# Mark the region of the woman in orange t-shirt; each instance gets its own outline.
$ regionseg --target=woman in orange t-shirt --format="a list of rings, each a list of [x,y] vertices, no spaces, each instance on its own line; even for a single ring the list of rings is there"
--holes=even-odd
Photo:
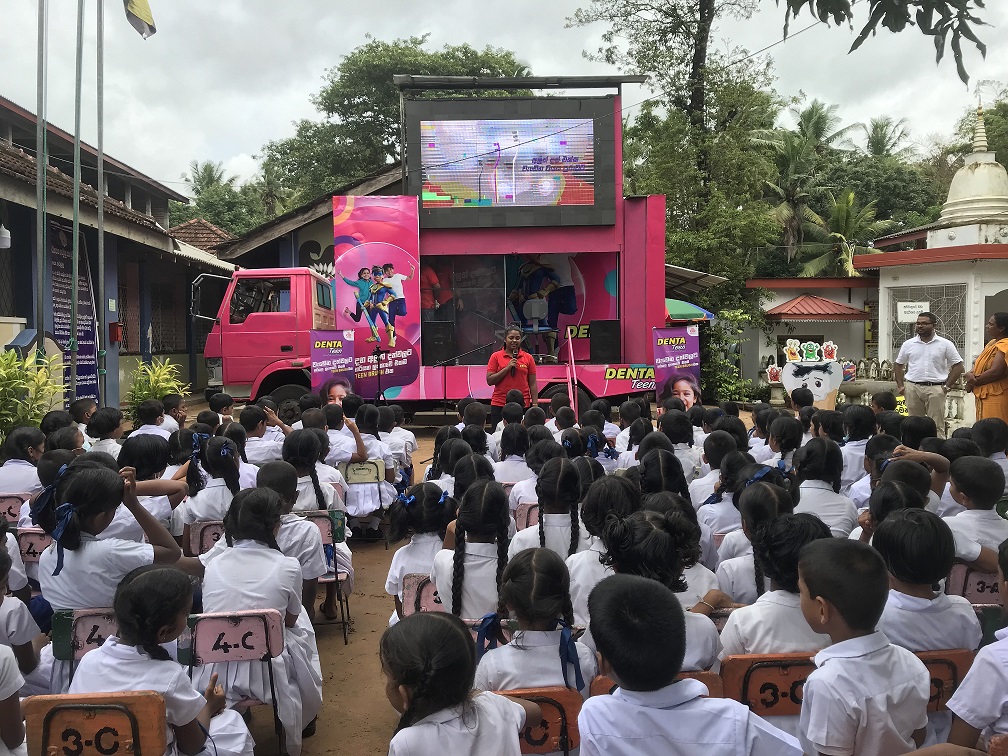
[[[978,420],[990,417],[998,417],[1008,422],[1008,364],[1005,359],[1008,348],[1008,313],[998,312],[991,316],[985,326],[985,333],[989,340],[985,348],[977,358],[972,371],[965,374],[965,388],[974,394],[976,403],[976,416]]]
[[[536,379],[536,366],[532,355],[521,350],[522,332],[520,326],[512,325],[506,329],[504,347],[491,355],[487,367],[487,384],[494,387],[491,402],[491,424],[494,428],[500,419],[508,390],[516,389],[522,391],[525,408],[533,406],[538,402]]]

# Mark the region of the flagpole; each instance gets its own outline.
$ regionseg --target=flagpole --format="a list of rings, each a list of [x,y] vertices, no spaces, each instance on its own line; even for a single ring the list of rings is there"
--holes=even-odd
[[[38,0],[37,80],[36,147],[35,152],[36,166],[36,278],[35,324],[36,332],[36,361],[40,363],[45,359],[45,277],[46,243],[46,158],[45,92],[46,78],[45,73],[47,53],[47,17],[46,0]]]
[[[70,337],[68,346],[71,353],[70,396],[76,400],[78,346],[77,342],[78,330],[78,302],[79,235],[80,220],[79,215],[81,173],[80,147],[83,49],[83,32],[85,0],[78,0],[77,23],[75,86],[75,107],[73,199],[73,232],[71,278],[70,325]]]
[[[103,74],[104,70],[104,25],[103,10],[104,0],[97,0],[97,182],[98,186],[97,207],[98,302],[95,308],[95,314],[97,321],[97,366],[99,399],[99,406],[106,406],[106,353],[104,348],[107,331],[107,307],[105,287],[104,205],[105,189],[104,185],[103,148],[104,90]]]

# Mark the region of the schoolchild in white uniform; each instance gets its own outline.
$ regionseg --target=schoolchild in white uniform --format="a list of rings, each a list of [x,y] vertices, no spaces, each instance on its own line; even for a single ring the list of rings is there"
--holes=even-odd
[[[186,668],[175,662],[161,644],[175,641],[184,630],[192,604],[192,586],[189,576],[171,567],[140,567],[123,578],[113,601],[119,636],[109,637],[101,647],[87,654],[80,662],[69,690],[73,694],[153,690],[164,698],[167,718],[168,754],[173,756],[184,753],[253,756],[254,741],[240,713],[226,707],[225,693],[215,678],[210,679],[202,696],[189,679]]]
[[[518,421],[507,424],[501,436],[500,451],[501,461],[494,463],[494,477],[500,483],[513,485],[533,477],[534,473],[525,461],[525,456],[528,451],[529,443],[528,434],[525,428]]]
[[[795,509],[796,513],[806,512],[817,516],[827,524],[836,538],[847,538],[857,523],[857,512],[852,501],[838,492],[843,468],[843,457],[839,446],[830,439],[816,438],[807,443],[795,456],[795,472],[799,482],[799,502]]]
[[[549,548],[563,560],[576,553],[588,549],[590,536],[581,524],[578,511],[578,500],[580,493],[580,475],[571,461],[565,457],[554,457],[543,464],[537,479],[536,494],[539,505],[539,521],[537,527],[529,527],[517,532],[512,539],[508,549],[509,558],[513,558],[518,552],[528,548],[539,547]]]
[[[494,754],[498,756],[520,756],[519,733],[528,722],[541,720],[541,712],[537,704],[490,693],[473,691],[475,660],[470,632],[460,618],[446,612],[421,612],[410,616],[384,632],[379,647],[386,696],[391,704],[401,715],[389,747],[389,756],[439,756],[443,754]]]
[[[442,446],[439,455],[435,461],[436,467],[432,467],[430,480],[451,496],[454,496],[454,469],[460,460],[467,457],[473,453],[472,447],[460,437],[448,439]]]
[[[130,435],[154,434],[161,437],[167,441],[172,432],[162,427],[164,419],[164,408],[162,403],[155,399],[149,399],[140,403],[135,410],[136,423],[138,427],[132,431]]]
[[[979,446],[982,456],[994,461],[1002,470],[1008,479],[1008,459],[1005,452],[1008,445],[1008,425],[1003,418],[995,416],[980,419],[972,426],[970,438]]]
[[[44,695],[49,693],[52,654],[47,654],[47,663],[43,665],[40,661],[40,652],[49,642],[49,638],[43,634],[28,608],[26,602],[12,595],[6,595],[0,602],[0,644],[12,648],[17,662],[17,666],[25,681],[20,693],[22,697],[30,695]],[[7,591],[11,574],[12,560],[7,552],[0,548],[0,596]]]
[[[478,479],[470,486],[462,497],[455,523],[455,546],[454,550],[442,549],[435,555],[430,575],[445,609],[462,618],[475,619],[496,611],[498,604],[498,590],[507,558],[508,530],[511,519],[504,490],[495,480]]]
[[[268,427],[278,428],[286,436],[292,429],[281,421],[273,410],[268,407],[264,408],[254,405],[248,405],[240,412],[239,421],[248,436],[245,447],[246,456],[249,463],[259,465],[278,460],[282,458],[282,440],[268,439],[265,436]]]
[[[549,460],[557,457],[566,456],[562,446],[554,441],[543,440],[532,444],[525,456],[525,462],[532,472],[532,476],[516,483],[512,488],[509,497],[509,507],[513,512],[521,503],[538,501],[537,488],[538,476],[544,464]]]
[[[753,465],[742,453],[735,451],[729,453],[721,460],[720,478],[717,488],[697,510],[698,520],[709,527],[715,534],[732,532],[741,528],[741,517],[733,502],[733,493],[744,486],[746,479],[742,473]]]
[[[329,439],[329,452],[324,460],[326,464],[334,467],[343,462],[359,462],[367,460],[367,451],[353,421],[347,422],[344,418],[343,410],[340,405],[334,403],[323,406],[323,411],[326,421],[326,432]]]
[[[612,411],[612,406],[608,399],[600,398],[592,402],[591,406],[591,410],[599,412],[602,417],[602,425],[599,429],[610,446],[613,446],[620,430],[619,426],[611,421]]]
[[[695,566],[699,555],[697,529],[681,512],[673,511],[664,514],[643,510],[621,519],[611,518],[607,520],[603,538],[607,548],[602,561],[617,573],[643,576],[657,581],[673,591],[681,605],[683,601],[679,594],[699,588],[689,585],[685,576],[688,567]],[[695,611],[686,611],[686,647],[682,670],[709,669],[717,660],[721,646],[716,627],[709,617]],[[594,645],[593,640],[587,632],[584,642]],[[591,599],[589,599],[589,612],[591,615]]]
[[[367,459],[379,462],[379,474],[384,468],[384,480],[377,483],[363,483],[349,484],[346,499],[347,512],[350,518],[368,522],[369,527],[377,528],[380,518],[374,513],[389,505],[395,494],[393,485],[396,475],[396,464],[388,445],[378,439],[378,408],[366,403],[356,413],[356,425],[367,452]]]
[[[123,433],[122,421],[123,417],[122,413],[119,409],[111,407],[104,407],[96,410],[91,416],[87,423],[87,435],[94,439],[89,451],[104,452],[110,454],[113,458],[118,459],[120,449],[119,440]]]
[[[406,443],[405,439],[392,433],[395,427],[395,411],[389,406],[381,406],[379,410],[379,428],[378,439],[388,445],[397,466],[397,482],[401,479],[401,475],[409,466],[409,461],[406,449]]]
[[[409,542],[394,553],[392,559],[385,587],[388,594],[394,597],[395,607],[389,621],[390,627],[404,617],[403,604],[404,576],[411,574],[430,575],[436,554],[440,551],[448,524],[455,518],[457,506],[454,500],[444,491],[434,484],[429,482],[412,486],[405,494],[393,500],[389,513],[390,526],[388,536],[389,543],[396,543],[409,537]]]
[[[742,531],[750,542],[780,514],[789,512],[794,506],[786,490],[768,480],[761,480],[746,487],[737,498],[742,521]],[[751,547],[748,553],[722,561],[717,566],[716,574],[719,590],[731,597],[733,602],[739,604],[752,604],[768,589],[768,583],[754,561],[754,552]]]
[[[549,406],[548,417],[543,424],[551,433],[556,433],[557,429],[556,422],[556,413],[563,407],[570,407],[570,398],[564,393],[557,393],[551,397]]]
[[[508,425],[516,425],[521,426],[524,415],[523,399],[518,401],[507,401],[501,411],[501,420],[494,432],[492,436],[498,452],[499,459],[504,460],[506,456],[501,448],[504,428]],[[517,395],[517,390],[513,390]]]
[[[655,430],[649,421],[639,417],[630,427],[628,446],[627,450],[619,453],[617,460],[617,469],[628,469],[638,464],[638,456],[639,446],[648,435]]]
[[[606,518],[610,512],[621,519],[642,508],[638,489],[628,480],[621,476],[607,476],[592,483],[581,507],[582,524],[590,536],[588,548],[567,557],[565,561],[570,575],[570,592],[575,624],[586,628],[588,621],[588,598],[591,591],[602,579],[614,573],[611,568],[601,563],[600,557],[604,554],[605,548],[602,539]]]
[[[995,461],[979,457],[960,457],[951,466],[951,494],[956,501],[965,507],[965,512],[943,519],[956,535],[985,547],[995,549],[1008,537],[1008,522],[997,514],[995,506],[1003,495],[1005,475]],[[956,556],[962,558],[961,553]]]
[[[221,435],[231,440],[235,445],[238,452],[239,486],[241,490],[255,487],[258,470],[257,466],[248,462],[246,452],[247,434],[240,422],[233,422],[228,424]]]
[[[283,445],[283,460],[294,466],[298,476],[297,484],[298,496],[294,506],[294,511],[342,509],[342,504],[337,497],[333,486],[327,483],[323,484],[318,474],[317,466],[321,448],[319,436],[313,427],[294,431],[287,436]]]
[[[765,463],[778,469],[784,474],[789,474],[793,471],[794,463],[794,453],[802,446],[802,427],[800,422],[795,418],[783,415],[774,419],[770,425],[767,444],[774,453]]]
[[[275,538],[281,526],[284,505],[280,495],[271,489],[257,488],[238,492],[225,519],[225,536],[230,546],[206,566],[203,584],[203,606],[206,613],[275,608],[285,618],[284,653],[272,661],[280,720],[284,727],[287,749],[292,756],[300,754],[302,737],[314,733],[314,721],[322,706],[322,680],[317,661],[318,653],[313,631],[301,624],[303,579],[299,562],[281,552]],[[193,681],[205,686],[213,673],[218,675],[230,706],[245,696],[270,702],[270,683],[266,666],[258,662],[233,662],[204,665]]]
[[[725,431],[712,431],[704,441],[702,461],[710,466],[711,472],[692,481],[689,486],[690,499],[694,509],[698,510],[713,494],[721,479],[720,467],[722,461],[727,454],[737,451],[737,445],[733,436]]]
[[[25,426],[12,430],[4,441],[4,454],[6,461],[0,468],[0,493],[19,493],[35,495],[44,488],[39,479],[36,465],[45,452],[45,436],[39,429]]]
[[[814,656],[815,670],[809,674],[804,686],[799,735],[807,753],[896,754],[911,752],[924,742],[932,677],[922,661],[911,652],[893,644],[876,628],[888,597],[889,583],[884,561],[871,546],[846,538],[822,538],[804,546],[799,561],[800,606],[812,630],[830,635],[832,644]]]
[[[914,652],[960,648],[977,649],[983,634],[977,615],[966,598],[933,591],[932,587],[943,580],[951,570],[955,559],[955,543],[950,530],[935,514],[919,509],[901,509],[891,513],[876,527],[871,544],[881,554],[889,573],[890,591],[878,628],[893,643]],[[951,712],[944,711],[929,714],[928,743],[946,742],[952,719]]]
[[[853,502],[859,511],[867,506],[872,493],[873,475],[876,482],[881,476],[881,471],[877,471],[877,466],[890,458],[893,452],[900,444],[899,439],[887,434],[877,433],[866,442],[864,453],[864,465],[865,475],[852,484],[847,495]]]
[[[205,485],[198,468],[191,460],[187,476],[190,494],[184,505],[183,520],[184,525],[183,540],[183,549],[189,549],[191,525],[196,522],[223,521],[232,503],[234,497],[240,490],[238,475],[238,450],[233,442],[223,436],[214,436],[207,441],[202,453],[202,466],[208,476]]]
[[[699,753],[739,756],[799,756],[802,752],[797,740],[752,713],[747,706],[726,698],[707,698],[707,687],[693,679],[676,680],[689,645],[688,615],[664,586],[638,576],[616,575],[601,582],[590,596],[591,630],[600,654],[600,672],[611,677],[619,686],[611,695],[593,697],[584,703],[578,718],[582,754],[616,756],[693,756]]]
[[[681,463],[685,480],[688,485],[699,475],[702,462],[702,450],[693,446],[693,427],[685,413],[672,410],[664,413],[660,420],[660,428],[673,444],[674,453]]]
[[[412,479],[413,465],[412,455],[419,449],[415,434],[404,427],[405,419],[405,414],[402,406],[397,404],[390,405],[395,417],[395,425],[391,433],[394,437],[402,439],[407,461],[407,468]]]
[[[841,450],[843,461],[843,470],[841,476],[841,494],[848,496],[852,485],[868,474],[865,465],[866,446],[868,441],[874,434],[876,430],[876,417],[870,408],[864,405],[852,405],[844,411],[844,422],[847,439]]]
[[[463,415],[463,420],[464,426],[459,432],[463,432],[465,427],[474,426],[478,427],[484,434],[485,441],[487,449],[485,453],[489,454],[491,462],[498,461],[497,447],[492,435],[485,432],[486,420],[488,412],[486,406],[478,401],[472,401],[465,408]]]
[[[136,483],[131,470],[124,470],[120,475],[97,462],[81,458],[73,462],[51,487],[40,494],[33,507],[33,521],[53,537],[53,543],[42,552],[39,562],[39,580],[42,594],[55,611],[104,607],[111,606],[118,582],[136,567],[152,564],[174,564],[197,575],[201,567],[197,560],[186,559],[168,530],[141,505],[135,494]],[[126,506],[141,526],[148,542],[144,543],[114,539],[101,540],[97,537],[111,522],[120,503]],[[70,663],[53,660],[50,689],[53,694],[66,692],[69,681]]]
[[[188,493],[187,482],[162,479],[169,462],[168,442],[152,433],[139,436],[130,436],[123,445],[119,457],[115,462],[121,467],[133,468],[136,474],[138,499],[143,507],[170,531],[174,508],[179,507]],[[120,504],[112,523],[100,534],[99,539],[116,538],[141,542],[145,532],[126,507]],[[92,451],[88,456],[100,453]]]
[[[700,556],[698,563],[692,567],[687,568],[684,575],[691,588],[685,593],[677,594],[685,606],[691,594],[696,594],[698,601],[706,591],[717,586],[717,580],[714,572],[718,565],[718,556],[712,532],[697,520],[696,513],[686,497],[667,491],[641,496],[641,508],[662,514],[674,511],[682,513],[690,524],[698,528]]]
[[[486,435],[481,426],[471,425],[467,425],[461,433],[461,438],[469,445],[473,452],[484,456],[492,464],[497,461],[495,457],[490,454],[486,439]]]
[[[617,452],[623,452],[628,450],[630,438],[630,428],[633,422],[643,416],[642,408],[638,402],[630,400],[621,403],[619,410],[619,425],[621,429],[616,439],[615,446]],[[650,421],[650,416],[645,420]]]
[[[474,684],[477,690],[494,691],[560,686],[573,688],[588,698],[590,682],[598,672],[593,651],[582,643],[574,641],[572,634],[573,612],[571,607],[569,575],[562,559],[550,549],[530,548],[517,553],[505,567],[500,589],[500,603],[517,622],[519,629],[508,644],[487,651],[479,645],[480,640],[491,637],[491,630],[481,627],[476,654],[482,654],[476,672]]]

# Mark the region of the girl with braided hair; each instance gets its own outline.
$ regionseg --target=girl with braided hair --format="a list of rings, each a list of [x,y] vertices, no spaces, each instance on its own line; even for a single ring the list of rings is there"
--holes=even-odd
[[[379,647],[387,700],[401,715],[389,748],[389,756],[406,756],[437,751],[448,754],[497,754],[501,756],[520,756],[519,733],[527,723],[538,723],[542,718],[538,704],[473,690],[476,657],[470,632],[461,619],[445,612],[421,612],[409,616],[383,633]]]
[[[336,508],[340,504],[331,485],[322,485],[319,479],[317,468],[321,445],[320,439],[313,429],[300,429],[288,434],[283,443],[282,452],[282,459],[295,467],[298,477],[297,484],[298,496],[292,511],[328,510]]]
[[[580,476],[574,464],[568,458],[560,456],[548,460],[541,468],[536,483],[536,492],[539,505],[539,522],[537,527],[530,527],[518,532],[511,541],[508,553],[511,558],[521,550],[536,546],[550,549],[563,559],[588,548],[588,534],[580,522],[579,513]]]
[[[562,559],[549,548],[533,548],[520,551],[510,561],[504,571],[500,588],[498,614],[516,619],[518,627],[510,643],[482,653],[481,643],[477,640],[477,653],[482,654],[475,675],[475,688],[481,690],[501,690],[561,686],[575,688],[587,699],[590,681],[597,673],[597,660],[592,650],[572,637],[573,611],[570,595],[569,573]],[[480,639],[499,621],[495,615],[489,615],[481,628]]]
[[[194,473],[201,483],[196,493],[192,494],[193,483],[190,479],[190,496],[183,505],[185,509],[182,515],[183,527],[182,542],[187,554],[190,541],[190,530],[193,522],[222,521],[228,511],[234,497],[240,491],[239,472],[239,455],[237,447],[231,439],[221,436],[214,436],[205,441],[200,455],[202,468],[208,476],[204,486],[199,469],[194,463],[196,457],[195,452],[187,475],[192,477]],[[193,435],[194,451],[198,441],[203,442],[198,435]]]
[[[511,520],[507,500],[507,495],[500,484],[493,480],[479,479],[468,487],[461,501],[455,525],[455,550],[442,549],[435,556],[430,575],[446,608],[457,616],[465,618],[479,618],[494,611],[498,604],[498,593],[504,569],[507,563],[508,531]]]
[[[123,578],[116,591],[113,606],[118,626],[118,636],[109,637],[101,647],[81,659],[69,693],[98,693],[152,690],[164,697],[166,707],[168,744],[167,755],[213,753],[217,756],[253,755],[254,741],[239,712],[225,708],[225,693],[212,675],[202,695],[189,679],[185,669],[173,660],[163,644],[173,643],[184,630],[192,604],[192,584],[188,576],[175,568],[148,566],[135,569]]]
[[[761,531],[780,514],[790,510],[790,497],[784,489],[770,483],[761,481],[748,486],[739,496],[739,508],[742,520],[742,531],[751,543],[763,535]],[[734,603],[749,605],[755,602],[766,590],[768,584],[759,563],[755,562],[751,551],[726,560],[719,564],[716,572],[719,590],[731,598]]]
[[[231,612],[253,609],[275,609],[285,618],[284,651],[273,662],[273,674],[280,720],[284,728],[287,749],[291,756],[300,756],[302,738],[314,733],[316,717],[322,706],[322,682],[315,639],[302,604],[303,574],[299,560],[282,554],[276,539],[282,520],[284,502],[276,491],[265,487],[238,492],[224,518],[225,538],[230,548],[224,549],[206,565],[203,583],[203,607],[205,612]],[[218,675],[230,707],[245,697],[271,702],[271,689],[267,666],[259,662],[228,662],[201,666],[194,683],[205,686],[214,674]]]

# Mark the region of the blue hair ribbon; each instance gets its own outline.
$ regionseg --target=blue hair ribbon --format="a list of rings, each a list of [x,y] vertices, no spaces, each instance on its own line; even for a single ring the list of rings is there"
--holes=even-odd
[[[53,577],[58,576],[62,570],[64,563],[64,551],[62,545],[59,541],[75,512],[75,506],[70,502],[66,502],[56,507],[55,512],[57,522],[52,533],[52,537],[57,545],[57,562],[53,573]]]
[[[607,445],[603,446],[602,454],[608,458],[614,460],[619,458],[619,452],[615,449]]]
[[[415,495],[406,496],[401,493],[397,495],[397,500],[402,503],[403,507],[408,509],[411,505],[415,503],[416,499]]]
[[[793,472],[793,467],[789,466],[782,458],[776,464],[777,469],[784,475],[787,476]]]
[[[705,506],[711,504],[720,503],[723,499],[721,492],[715,492],[710,496],[703,502],[701,506]]]
[[[448,500],[449,496],[448,492],[445,490],[443,490],[439,500],[439,505],[443,505]]]
[[[489,650],[496,648],[498,643],[498,631],[500,623],[500,619],[498,613],[489,613],[484,615],[478,627],[476,645],[477,659],[480,659]]]
[[[588,436],[587,445],[587,451],[589,456],[594,459],[598,456],[598,446],[596,436],[592,434]]]
[[[584,689],[585,685],[578,656],[576,643],[571,626],[562,620],[558,620],[558,625],[561,629],[561,634],[559,648],[559,653],[562,665],[565,686],[569,687],[567,665],[574,666],[576,689],[580,691]]]
[[[879,473],[883,472],[893,460],[893,458],[888,458],[881,461],[878,465],[878,469]]]
[[[194,433],[192,439],[192,457],[198,456],[201,450],[202,441],[207,440],[210,438],[209,434],[199,433]]]
[[[744,488],[746,488],[753,484],[762,480],[773,468],[765,466],[746,481]]]
[[[36,498],[30,508],[30,516],[33,524],[38,525],[38,514],[45,508],[55,495],[55,490],[58,483],[68,470],[68,465],[64,464],[59,469],[55,478],[52,483],[44,488]]]

